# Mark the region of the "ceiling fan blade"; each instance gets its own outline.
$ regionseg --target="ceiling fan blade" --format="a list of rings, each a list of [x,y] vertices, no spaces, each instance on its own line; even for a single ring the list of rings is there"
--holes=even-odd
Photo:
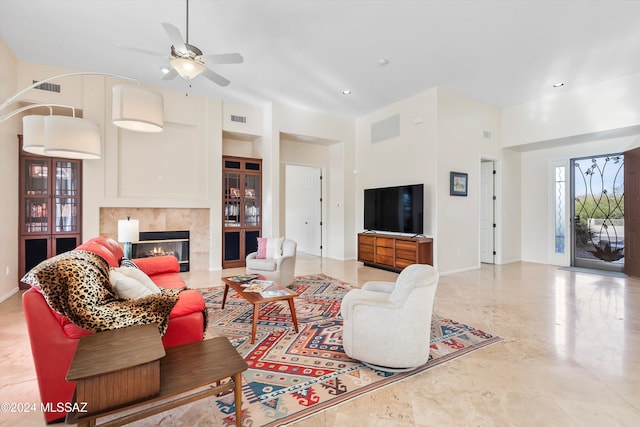
[[[162,77],[162,80],[171,80],[178,76],[178,72],[174,69],[172,69]]]
[[[207,68],[202,72],[202,75],[212,81],[221,86],[227,86],[230,82],[230,81],[218,74]]]
[[[151,51],[144,49],[118,44],[117,47],[128,50],[148,55],[155,56],[166,57],[167,55],[163,53],[160,53]]]
[[[241,54],[237,53],[227,53],[223,54],[215,54],[202,56],[205,63],[216,64],[232,64],[243,63],[244,59]]]
[[[161,23],[170,40],[174,48],[179,52],[183,54],[189,53],[187,48],[186,48],[184,40],[178,28],[173,25],[169,23]]]

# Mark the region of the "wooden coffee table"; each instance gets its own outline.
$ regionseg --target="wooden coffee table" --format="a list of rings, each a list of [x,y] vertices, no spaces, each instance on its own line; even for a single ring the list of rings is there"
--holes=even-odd
[[[298,294],[276,282],[265,290],[284,290],[288,291],[288,295],[283,295],[272,297],[264,297],[258,292],[246,292],[242,284],[247,283],[233,280],[231,279],[237,276],[229,276],[221,278],[225,284],[225,288],[221,308],[224,309],[229,287],[235,290],[238,295],[253,305],[253,320],[251,341],[252,345],[255,341],[255,337],[257,329],[257,324],[259,316],[259,308],[261,304],[276,301],[287,301],[290,309],[296,333],[299,332],[295,308],[293,299],[298,296]],[[264,277],[258,275],[257,279],[264,280]]]

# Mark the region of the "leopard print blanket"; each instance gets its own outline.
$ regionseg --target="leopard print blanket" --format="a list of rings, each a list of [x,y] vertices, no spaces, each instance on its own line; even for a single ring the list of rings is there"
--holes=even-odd
[[[53,310],[65,316],[75,324],[91,332],[96,332],[136,325],[157,324],[161,334],[165,333],[169,319],[169,314],[177,302],[179,290],[161,288],[161,293],[138,299],[118,299],[109,280],[109,265],[103,258],[89,251],[75,250],[58,255],[42,262],[23,277],[22,281],[33,286],[39,286],[47,302]]]

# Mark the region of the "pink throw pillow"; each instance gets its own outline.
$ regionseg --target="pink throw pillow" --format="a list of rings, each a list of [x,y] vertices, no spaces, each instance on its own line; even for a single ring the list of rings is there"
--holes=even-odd
[[[266,240],[268,239],[259,237],[257,239],[258,244],[258,248],[256,258],[261,259],[265,259],[266,257],[267,244]]]
[[[276,259],[282,257],[282,245],[284,238],[262,238],[258,237],[258,249],[257,253],[256,258],[261,259]]]

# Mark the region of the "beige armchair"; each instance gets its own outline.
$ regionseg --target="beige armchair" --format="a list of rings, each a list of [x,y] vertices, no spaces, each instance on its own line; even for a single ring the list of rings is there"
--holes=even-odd
[[[281,255],[270,258],[261,259],[257,257],[257,252],[251,253],[246,256],[246,270],[247,274],[259,274],[265,277],[266,279],[275,281],[285,286],[289,286],[293,283],[296,258],[297,243],[289,239],[284,239],[282,243],[282,248]]]
[[[395,282],[368,282],[362,288],[349,291],[342,300],[341,313],[343,320],[343,347],[346,354],[350,357],[382,370],[393,371],[403,370],[423,365],[429,360],[431,319],[438,278],[438,274],[432,266],[421,264],[414,264],[405,268],[400,274]]]

